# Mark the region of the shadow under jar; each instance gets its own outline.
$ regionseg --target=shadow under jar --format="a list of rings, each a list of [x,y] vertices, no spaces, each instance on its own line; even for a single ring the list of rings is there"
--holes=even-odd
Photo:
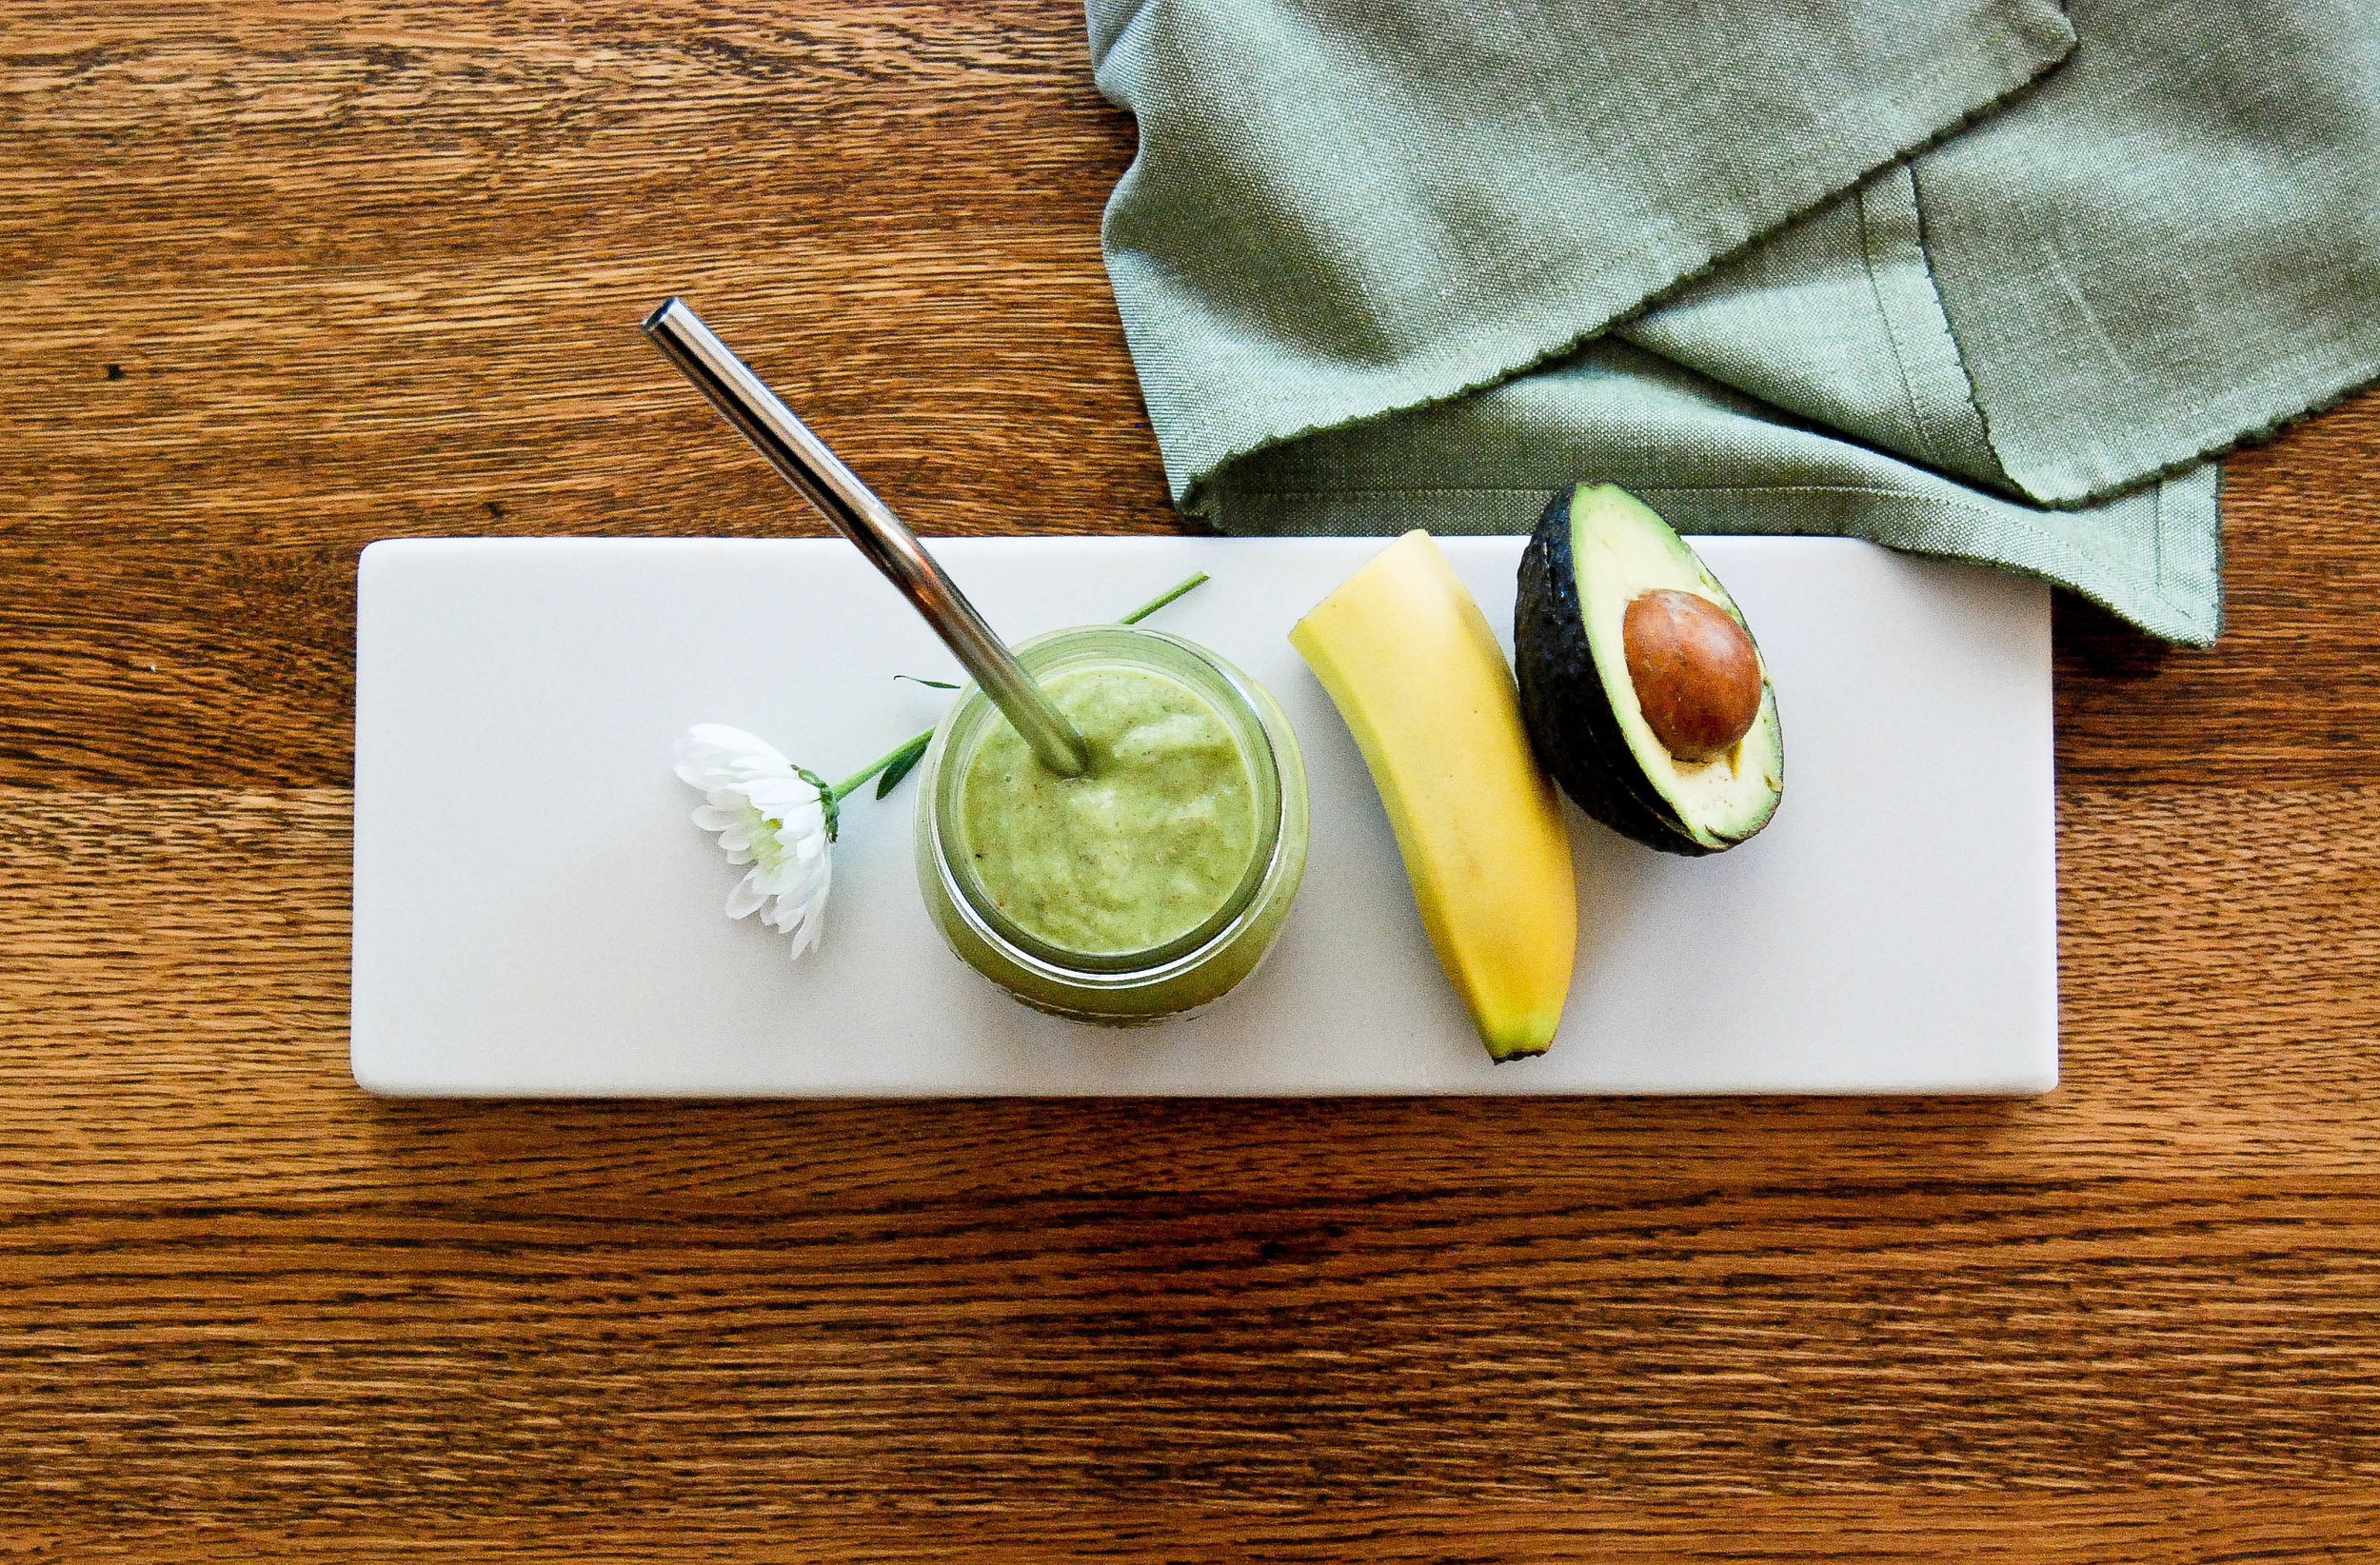
[[[929,912],[958,956],[1024,1003],[1058,1016],[1109,1025],[1134,1025],[1194,1010],[1221,997],[1258,966],[1284,921],[1303,872],[1308,843],[1307,790],[1301,757],[1288,719],[1263,686],[1208,650],[1162,632],[1107,624],[1055,631],[1019,645],[1017,656],[1084,738],[1093,758],[1086,776],[1064,779],[1041,765],[997,707],[973,684],[957,701],[922,762],[917,823],[918,874]]]

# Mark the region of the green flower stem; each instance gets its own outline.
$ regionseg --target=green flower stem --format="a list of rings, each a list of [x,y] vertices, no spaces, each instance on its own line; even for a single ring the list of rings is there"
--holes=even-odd
[[[845,780],[834,784],[829,792],[831,802],[837,802],[881,773],[888,774],[877,793],[881,799],[911,770],[933,738],[936,729],[930,728],[913,737]],[[1198,572],[1123,617],[1119,623],[1133,625],[1209,581],[1208,573]],[[922,680],[917,682],[949,689],[940,682]]]
[[[921,734],[914,736],[850,777],[832,785],[829,791],[832,800],[839,802],[883,771],[922,752],[936,731],[929,728]]]

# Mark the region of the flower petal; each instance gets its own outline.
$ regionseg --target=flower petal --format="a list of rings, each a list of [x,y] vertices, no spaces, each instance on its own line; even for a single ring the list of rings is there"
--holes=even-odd
[[[799,779],[756,778],[739,785],[738,790],[757,811],[775,818],[789,819],[806,812],[823,821],[817,788]]]
[[[793,936],[790,957],[797,959],[818,944],[822,933],[824,898],[823,893],[815,900],[788,907],[781,900],[774,923],[780,932]]]
[[[745,875],[730,892],[725,904],[725,914],[732,919],[743,919],[760,907],[766,899],[766,895],[758,884],[759,870]]]
[[[792,932],[793,937],[790,957],[796,960],[820,944],[823,934],[823,897],[804,907],[800,926]]]
[[[676,742],[673,772],[683,781],[704,791],[759,778],[786,778],[796,775],[791,763],[765,741],[740,729],[720,723],[696,724]]]

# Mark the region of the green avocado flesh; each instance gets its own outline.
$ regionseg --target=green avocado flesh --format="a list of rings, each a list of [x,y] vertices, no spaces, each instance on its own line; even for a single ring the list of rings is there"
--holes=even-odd
[[[1621,629],[1628,605],[1643,593],[1667,589],[1693,593],[1720,606],[1742,626],[1743,617],[1723,586],[1659,515],[1616,485],[1581,485],[1553,498],[1521,561],[1516,616],[1517,676],[1525,722],[1541,762],[1582,809],[1614,829],[1656,848],[1692,856],[1720,851],[1755,835],[1773,818],[1782,793],[1782,747],[1775,690],[1763,661],[1760,704],[1751,727],[1730,751],[1701,763],[1671,755],[1642,715],[1626,657]]]

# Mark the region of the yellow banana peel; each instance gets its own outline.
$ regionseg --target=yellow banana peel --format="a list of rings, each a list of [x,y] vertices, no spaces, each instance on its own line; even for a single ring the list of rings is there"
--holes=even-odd
[[[1577,937],[1577,897],[1564,819],[1555,786],[1537,763],[1524,728],[1513,675],[1482,612],[1429,534],[1416,530],[1392,543],[1299,623],[1289,638],[1325,687],[1359,743],[1393,826],[1429,940],[1497,1060],[1544,1053],[1555,1034],[1570,984]]]

